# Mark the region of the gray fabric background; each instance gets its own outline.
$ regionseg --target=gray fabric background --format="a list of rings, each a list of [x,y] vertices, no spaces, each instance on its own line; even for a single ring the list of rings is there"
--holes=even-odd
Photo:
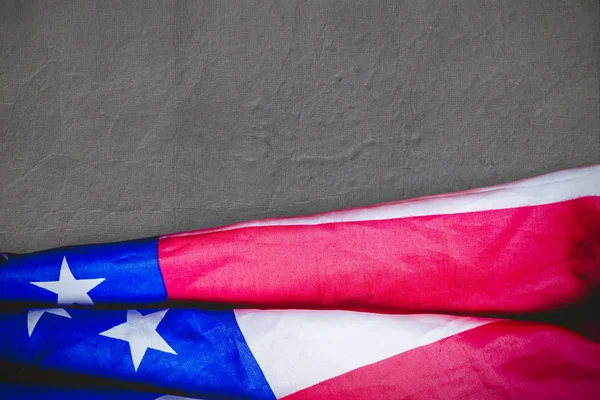
[[[0,1],[0,250],[22,252],[63,245],[120,240],[231,223],[248,219],[312,213],[500,183],[561,169],[600,162],[599,62],[600,22],[598,0],[412,1],[261,1]]]

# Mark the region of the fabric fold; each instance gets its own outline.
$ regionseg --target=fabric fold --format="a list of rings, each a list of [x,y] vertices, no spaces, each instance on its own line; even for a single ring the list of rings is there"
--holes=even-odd
[[[38,306],[101,305],[129,305],[133,307],[171,302],[194,302],[235,307],[335,309],[395,312],[481,314],[514,314],[540,312],[568,307],[583,301],[598,289],[600,276],[600,165],[546,175],[505,185],[303,217],[271,219],[127,242],[67,247],[20,255],[3,254],[0,272],[0,302],[23,302]]]
[[[395,315],[342,311],[314,310],[229,310],[215,311],[176,308],[159,310],[91,310],[69,309],[70,318],[46,312],[38,320],[31,335],[27,335],[27,322],[34,309],[0,314],[0,326],[12,328],[0,330],[0,358],[5,362],[38,371],[52,371],[64,374],[76,382],[81,378],[110,383],[114,390],[128,390],[131,386],[150,393],[173,394],[194,398],[279,399],[361,398],[394,399],[427,399],[508,397],[516,398],[560,398],[566,389],[575,398],[593,398],[600,387],[600,345],[563,328],[547,324],[443,315]]]

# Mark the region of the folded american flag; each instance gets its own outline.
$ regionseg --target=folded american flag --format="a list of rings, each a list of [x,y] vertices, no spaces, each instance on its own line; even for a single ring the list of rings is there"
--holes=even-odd
[[[0,378],[0,398],[167,399],[186,398],[315,399],[596,398],[600,392],[600,321],[596,304],[600,279],[600,166],[590,166],[493,187],[303,217],[270,219],[134,241],[59,248],[31,254],[0,254],[0,362],[5,373]]]

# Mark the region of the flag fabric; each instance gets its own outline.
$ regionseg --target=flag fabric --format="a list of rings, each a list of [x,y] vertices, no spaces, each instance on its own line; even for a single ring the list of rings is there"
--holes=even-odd
[[[192,400],[194,399],[179,396],[167,395],[158,396],[154,393],[140,391],[98,388],[89,389],[75,388],[64,388],[33,383],[29,384],[12,384],[0,383],[0,391],[2,398],[9,399],[33,399],[56,400],[78,400],[82,399],[91,400]]]
[[[567,393],[575,398],[596,398],[600,382],[600,345],[560,327],[545,324],[436,315],[392,315],[334,310],[257,310],[213,311],[174,308],[158,310],[92,310],[70,309],[63,314],[33,310],[4,314],[0,322],[4,328],[0,334],[0,356],[15,365],[69,373],[61,382],[76,385],[80,375],[111,383],[117,387],[125,383],[157,393],[154,398],[173,393],[192,398],[297,399],[352,399],[545,398],[563,398]],[[33,324],[32,335],[28,333],[27,324]]]
[[[517,398],[597,398],[600,388],[600,322],[595,303],[600,285],[600,166],[591,166],[492,187],[302,217],[271,219],[125,242],[66,247],[25,254],[0,254],[0,363],[9,373],[0,378],[0,391],[9,398],[37,398],[41,392],[47,398],[218,399],[400,399]],[[542,316],[554,313],[577,318],[576,324],[550,322]],[[42,379],[45,374],[57,374],[49,381]]]

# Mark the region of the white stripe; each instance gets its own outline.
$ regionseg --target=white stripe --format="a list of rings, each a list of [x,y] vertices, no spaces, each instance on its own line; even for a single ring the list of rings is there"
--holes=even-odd
[[[363,366],[377,362],[409,350],[432,343],[444,338],[493,321],[494,320],[440,315],[389,315],[342,311],[273,310],[236,310],[235,314],[240,328],[252,352],[274,393],[279,398]]]
[[[492,210],[547,204],[589,196],[600,196],[600,165],[556,172],[511,183],[447,194],[381,204],[368,207],[336,211],[301,217],[278,218],[252,221],[211,229],[180,233],[166,236],[183,236],[249,227],[268,226],[312,225],[328,223],[391,219],[421,216],[450,214]]]

